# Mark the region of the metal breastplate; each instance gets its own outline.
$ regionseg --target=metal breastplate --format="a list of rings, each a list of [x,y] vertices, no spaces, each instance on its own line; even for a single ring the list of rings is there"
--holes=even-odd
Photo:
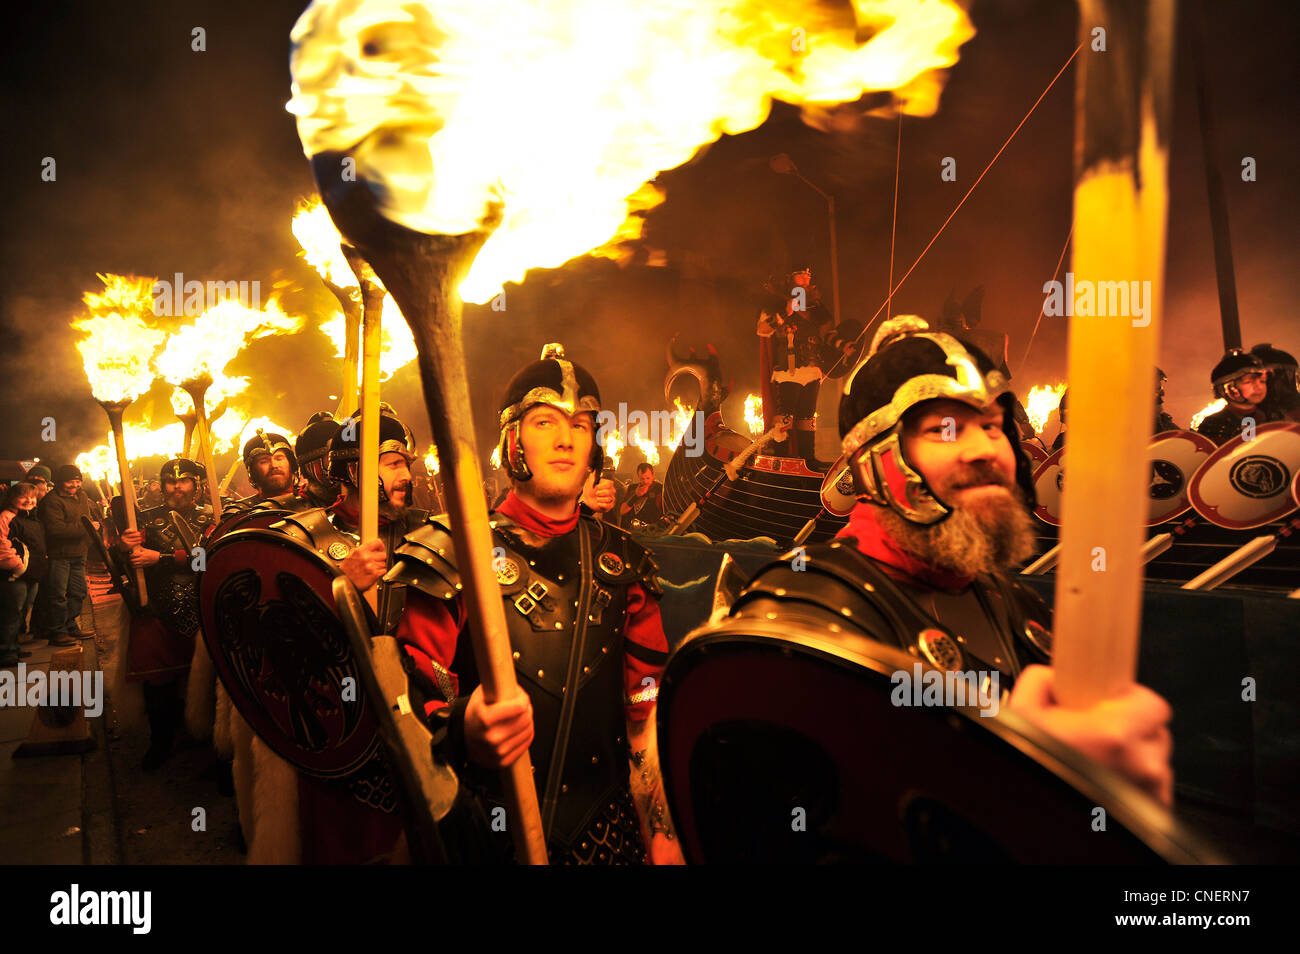
[[[191,549],[176,526],[172,511],[164,507],[139,512],[139,525],[144,533],[144,548],[159,552],[166,559],[146,569],[146,580],[151,604],[162,619],[179,633],[191,638],[198,634],[200,623],[196,575],[190,560]],[[210,508],[197,508],[187,516],[176,515],[186,523],[190,538],[201,541],[213,522]],[[178,550],[186,556],[178,561],[173,557]]]
[[[342,563],[360,543],[358,535],[337,522],[326,509],[308,508],[274,525],[270,528],[284,532],[315,551],[342,573]],[[406,586],[381,579],[378,585],[375,633],[388,636],[395,633],[405,606]],[[380,538],[384,540],[387,553],[388,565],[392,568],[394,551],[408,532],[424,523],[428,516],[426,511],[410,509],[406,512],[401,520],[388,522],[380,528]]]
[[[961,593],[953,594],[920,585],[912,586],[897,582],[848,542],[835,541],[828,545],[807,548],[804,569],[796,571],[787,563],[771,563],[754,578],[733,606],[733,613],[790,612],[825,623],[834,632],[847,628],[902,649],[937,668],[958,671],[1000,671],[1002,687],[1009,688],[1026,664],[1051,662],[1051,638],[1046,611],[1028,589],[992,578],[979,578]]]
[[[607,814],[606,825],[618,825],[622,795],[628,782],[623,673],[624,630],[627,612],[627,584],[613,581],[625,569],[623,559],[612,547],[601,547],[602,537],[592,521],[579,521],[579,531],[549,540],[543,547],[532,548],[507,530],[513,524],[499,515],[493,522],[493,539],[499,549],[494,563],[505,606],[518,681],[532,700],[535,736],[530,752],[545,822],[548,803],[553,801],[548,839],[553,854],[566,856],[579,848],[585,834],[591,847],[595,836],[587,830]],[[592,570],[580,566],[581,532],[587,534]],[[577,619],[583,589],[587,589],[585,619]],[[559,747],[564,749],[563,767],[552,767]]]

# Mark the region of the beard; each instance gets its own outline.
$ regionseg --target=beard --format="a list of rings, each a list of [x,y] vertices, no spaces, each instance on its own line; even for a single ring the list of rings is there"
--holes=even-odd
[[[1032,519],[1023,494],[1017,486],[992,467],[973,467],[965,469],[934,490],[941,500],[956,500],[955,490],[984,483],[994,483],[1005,492],[988,491],[971,503],[950,505],[951,513],[937,524],[922,526],[907,520],[890,508],[880,508],[879,521],[899,547],[932,566],[962,576],[992,575],[1006,577],[1012,569],[1027,560],[1036,550]]]
[[[391,519],[404,515],[411,506],[413,485],[411,481],[403,481],[396,484],[390,489],[386,488],[388,499],[380,504],[380,513]],[[394,495],[400,493],[402,497],[401,503],[395,502]]]
[[[274,471],[263,475],[257,483],[258,488],[264,496],[268,497],[281,495],[288,492],[292,486],[291,474]]]

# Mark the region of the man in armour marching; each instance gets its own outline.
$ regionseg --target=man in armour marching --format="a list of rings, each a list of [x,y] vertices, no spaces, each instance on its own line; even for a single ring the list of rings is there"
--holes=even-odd
[[[620,530],[584,514],[577,506],[589,473],[599,474],[604,458],[595,437],[600,398],[594,378],[556,345],[547,345],[542,358],[522,368],[508,384],[499,414],[501,456],[513,489],[490,519],[496,550],[494,564],[513,644],[519,693],[487,705],[476,674],[450,532],[436,519],[405,538],[387,582],[404,584],[409,594],[397,634],[411,660],[412,704],[425,713],[439,752],[489,803],[498,801],[497,772],[528,751],[532,760],[550,858],[555,863],[637,863],[648,857],[659,864],[681,859],[663,800],[652,716],[668,647],[656,601],[660,592],[651,555]]]
[[[120,546],[135,567],[144,568],[149,610],[131,628],[127,679],[141,682],[152,741],[141,765],[146,770],[156,769],[170,756],[183,712],[178,683],[189,669],[200,624],[193,551],[212,529],[212,508],[197,502],[202,469],[193,461],[178,457],[163,464],[159,478],[164,503],[158,507],[138,512],[138,530],[127,530],[119,507],[115,509],[121,530]]]
[[[1007,705],[1100,762],[1120,771],[1168,805],[1171,801],[1169,707],[1158,695],[1138,685],[1085,711],[1064,710],[1052,698],[1050,611],[1038,596],[1011,574],[1033,552],[1031,464],[1020,446],[1008,379],[982,351],[949,335],[931,332],[923,319],[904,315],[881,326],[868,357],[851,375],[840,405],[840,429],[859,501],[837,538],[769,565],[756,576],[733,605],[732,616],[797,614],[805,619],[823,620],[829,633],[851,632],[897,647],[941,670],[998,672],[1001,687],[1015,685]]]

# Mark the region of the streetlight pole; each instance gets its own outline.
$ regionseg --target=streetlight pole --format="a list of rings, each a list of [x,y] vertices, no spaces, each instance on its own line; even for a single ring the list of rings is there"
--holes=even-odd
[[[787,154],[782,153],[772,157],[769,161],[770,168],[779,174],[792,174],[820,195],[827,202],[830,234],[831,288],[833,320],[835,325],[840,324],[840,306],[836,217],[834,197],[803,176]]]

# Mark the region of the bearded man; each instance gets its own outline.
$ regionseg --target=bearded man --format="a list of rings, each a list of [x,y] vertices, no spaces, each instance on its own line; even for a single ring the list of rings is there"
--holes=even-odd
[[[1081,711],[1063,709],[1052,698],[1050,611],[1034,591],[1014,578],[1014,569],[1033,554],[1031,462],[1020,447],[1008,379],[979,348],[946,334],[931,332],[924,319],[902,315],[880,328],[867,359],[849,377],[839,411],[840,429],[859,501],[835,542],[806,549],[804,566],[780,561],[761,570],[733,606],[732,616],[808,613],[810,603],[834,618],[833,633],[843,624],[879,642],[899,648],[941,670],[997,672],[1001,687],[1015,686],[1006,705],[1099,762],[1122,773],[1167,805],[1172,801],[1170,706],[1154,692],[1135,684],[1126,693]]]

